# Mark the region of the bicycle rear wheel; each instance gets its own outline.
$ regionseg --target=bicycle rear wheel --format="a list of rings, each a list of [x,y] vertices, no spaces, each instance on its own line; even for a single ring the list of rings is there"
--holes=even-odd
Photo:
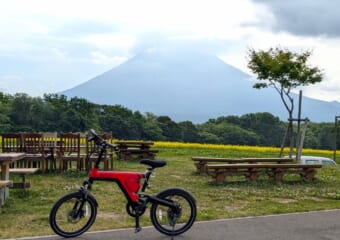
[[[152,223],[157,230],[162,233],[171,236],[175,236],[181,234],[190,229],[194,222],[196,218],[196,204],[195,200],[191,194],[186,191],[182,189],[174,188],[170,188],[172,189],[167,189],[158,194],[157,197],[171,202],[176,204],[176,210],[158,203],[153,204],[150,210],[150,216]]]
[[[54,232],[59,235],[63,237],[68,238],[79,236],[85,232],[91,227],[95,220],[97,212],[97,207],[96,200],[91,196],[93,195],[88,195],[87,200],[83,199],[84,192],[79,191],[77,192],[71,193],[64,196],[57,201],[51,210],[49,219],[50,225]]]

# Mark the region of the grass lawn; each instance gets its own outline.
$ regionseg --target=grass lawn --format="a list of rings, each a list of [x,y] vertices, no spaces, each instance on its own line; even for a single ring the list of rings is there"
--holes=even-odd
[[[191,156],[242,157],[277,157],[277,152],[259,152],[247,150],[196,148],[156,148],[160,150],[158,158],[167,159],[167,166],[156,170],[156,176],[150,180],[152,189],[148,189],[148,193],[156,193],[162,189],[175,186],[187,189],[194,195],[197,201],[198,213],[197,220],[205,220],[284,213],[340,208],[340,165],[323,167],[316,175],[316,180],[312,182],[301,182],[298,176],[286,176],[283,184],[278,185],[264,177],[253,183],[247,182],[241,177],[233,177],[230,182],[221,184],[211,183],[209,177],[205,175],[200,175],[195,172],[195,166],[191,160]],[[10,238],[45,235],[53,234],[48,222],[49,211],[56,200],[65,194],[75,190],[86,177],[86,173],[66,172],[62,174],[53,173],[45,174],[35,174],[28,177],[31,185],[27,195],[23,196],[21,190],[10,190],[10,197],[6,202],[0,214],[0,238]],[[97,219],[91,230],[97,230],[130,227],[134,227],[134,220],[125,213],[126,200],[116,184],[104,182],[95,182],[92,192],[97,199],[99,204]],[[115,160],[115,170],[144,171],[146,166],[139,164],[137,160],[129,161],[121,161]],[[151,225],[148,210],[141,219],[141,226]],[[11,175],[12,180],[19,181],[19,176]]]

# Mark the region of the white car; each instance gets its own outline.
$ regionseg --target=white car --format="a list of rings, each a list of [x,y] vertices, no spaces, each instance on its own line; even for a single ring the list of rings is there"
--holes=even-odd
[[[329,158],[316,156],[301,156],[301,160],[300,163],[303,164],[321,164],[325,165],[329,164],[334,165],[337,163],[334,160]]]

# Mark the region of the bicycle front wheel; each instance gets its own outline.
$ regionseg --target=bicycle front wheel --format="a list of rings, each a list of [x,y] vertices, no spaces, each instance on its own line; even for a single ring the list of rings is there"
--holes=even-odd
[[[84,193],[80,191],[71,193],[64,196],[57,201],[51,210],[49,219],[50,225],[54,232],[59,235],[63,237],[68,238],[79,236],[85,232],[91,227],[95,220],[97,212],[97,207],[96,200],[91,196],[93,195],[88,195],[86,201],[83,197]]]
[[[170,207],[165,206],[157,202],[153,204],[150,210],[150,216],[152,223],[157,230],[162,233],[171,236],[175,236],[181,234],[190,229],[194,222],[196,218],[196,202],[192,195],[186,191],[182,189],[176,188],[170,188],[172,189],[167,189],[158,194],[157,197],[175,204],[176,208],[174,209]]]

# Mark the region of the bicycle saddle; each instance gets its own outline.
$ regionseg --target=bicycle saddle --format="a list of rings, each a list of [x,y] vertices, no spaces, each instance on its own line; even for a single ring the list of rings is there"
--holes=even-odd
[[[144,164],[150,166],[150,167],[155,168],[162,167],[166,165],[166,161],[164,160],[154,160],[144,159],[139,162],[142,164]]]

